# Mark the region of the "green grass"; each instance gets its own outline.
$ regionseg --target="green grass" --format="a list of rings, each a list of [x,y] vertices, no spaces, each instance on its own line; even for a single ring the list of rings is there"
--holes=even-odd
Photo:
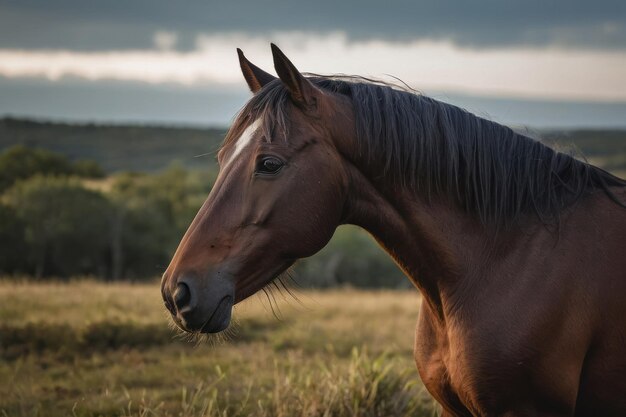
[[[225,416],[435,416],[435,407],[420,381],[412,357],[414,331],[420,300],[415,291],[369,291],[343,290],[298,293],[301,303],[276,295],[277,302],[271,308],[266,298],[254,297],[235,309],[236,326],[226,340],[188,341],[168,326],[169,320],[161,301],[158,283],[136,285],[124,283],[104,284],[85,280],[67,283],[31,283],[0,280],[0,415],[15,416]],[[276,309],[280,320],[271,313]]]

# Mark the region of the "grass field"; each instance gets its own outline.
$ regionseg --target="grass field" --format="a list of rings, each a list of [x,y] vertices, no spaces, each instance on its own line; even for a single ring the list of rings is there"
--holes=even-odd
[[[142,284],[105,284],[89,281],[45,284],[0,280],[0,416],[203,416],[436,416],[436,408],[419,380],[412,357],[414,331],[420,299],[415,291],[359,291],[346,289],[327,292],[297,292],[300,302],[275,294],[276,302],[256,296],[235,308],[236,327],[225,340],[188,341],[168,326],[169,320],[161,301],[158,283]]]

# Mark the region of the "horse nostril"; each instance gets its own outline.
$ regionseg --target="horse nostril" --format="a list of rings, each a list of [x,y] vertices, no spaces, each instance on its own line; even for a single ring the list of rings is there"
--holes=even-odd
[[[164,304],[166,308],[171,314],[175,315],[176,313],[176,311],[168,299],[165,299],[164,302]]]
[[[176,306],[179,311],[185,307],[188,306],[191,300],[191,293],[189,288],[187,284],[180,282],[182,283],[178,283],[174,296],[174,301]]]

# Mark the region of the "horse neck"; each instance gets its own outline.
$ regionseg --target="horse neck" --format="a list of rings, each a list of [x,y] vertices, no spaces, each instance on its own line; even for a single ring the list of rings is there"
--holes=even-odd
[[[468,259],[467,248],[475,248],[476,244],[469,241],[478,236],[457,233],[464,227],[459,216],[447,207],[429,205],[406,192],[386,187],[382,184],[375,184],[362,174],[358,169],[351,173],[351,188],[345,222],[357,225],[368,231],[390,255],[424,296],[426,301],[439,315],[443,315],[442,287],[457,281],[463,268],[463,260]],[[457,238],[454,243],[451,238]]]
[[[469,215],[445,198],[424,198],[409,188],[399,185],[368,171],[368,164],[354,159],[348,163],[349,190],[344,221],[361,227],[369,231],[396,262],[422,294],[425,301],[432,311],[443,320],[447,310],[458,301],[457,297],[471,297],[471,291],[478,290],[472,281],[481,276],[481,272],[499,253],[515,246],[519,235],[513,231],[498,235],[497,239],[473,216]]]
[[[362,153],[352,123],[335,123],[332,136],[336,147],[344,158],[349,182],[347,202],[344,217],[345,222],[360,226],[369,231],[397,263],[423,295],[426,302],[437,315],[443,317],[448,306],[459,302],[454,296],[471,297],[472,292],[482,289],[476,283],[480,279],[481,285],[485,283],[484,272],[496,262],[520,246],[528,234],[542,233],[541,227],[532,221],[506,231],[496,234],[483,225],[476,215],[469,214],[450,198],[434,195],[428,197],[421,195],[410,186],[398,184],[393,175],[381,175],[388,160],[383,154],[378,161],[371,152]],[[344,119],[355,120],[354,114],[345,110]],[[511,134],[508,130],[503,129],[502,134]],[[446,130],[443,134],[452,133]],[[346,103],[345,109],[350,109]]]

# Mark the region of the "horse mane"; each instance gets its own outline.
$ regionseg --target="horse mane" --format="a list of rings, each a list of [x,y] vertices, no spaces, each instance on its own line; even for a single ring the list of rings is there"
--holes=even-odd
[[[610,190],[609,186],[626,186],[626,181],[590,164],[558,151],[500,124],[474,115],[463,109],[419,94],[410,88],[356,76],[322,76],[310,74],[308,79],[319,88],[349,97],[354,108],[357,139],[360,155],[372,164],[395,183],[409,188],[429,199],[436,195],[449,197],[465,211],[475,215],[485,224],[505,227],[515,223],[524,215],[534,212],[544,224],[557,221],[561,212],[595,190],[602,190],[616,203],[622,205]],[[278,131],[288,138],[288,121],[289,95],[281,80],[274,80],[266,85],[244,106],[224,143],[229,143],[249,121],[262,117],[265,138],[271,141]]]

